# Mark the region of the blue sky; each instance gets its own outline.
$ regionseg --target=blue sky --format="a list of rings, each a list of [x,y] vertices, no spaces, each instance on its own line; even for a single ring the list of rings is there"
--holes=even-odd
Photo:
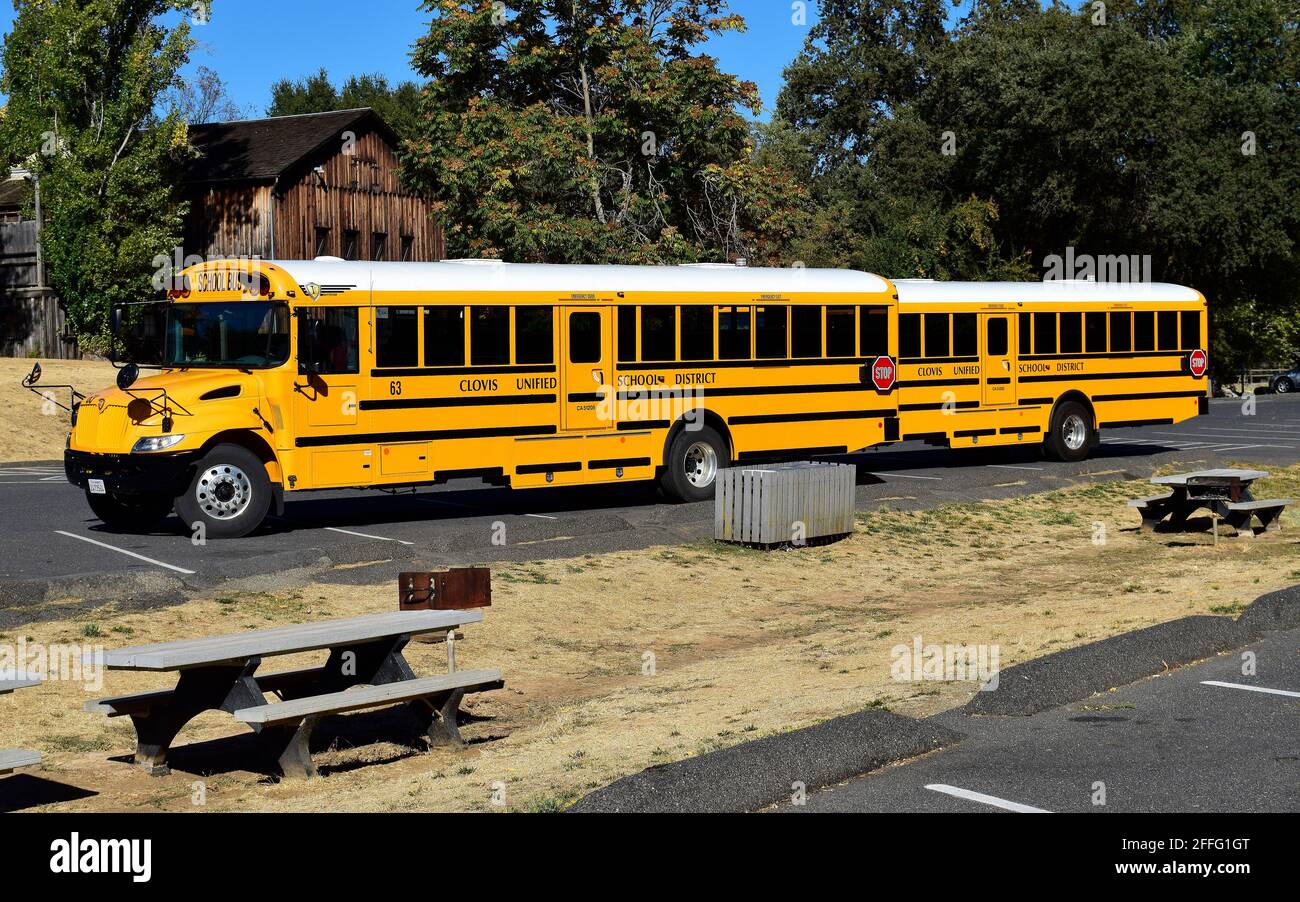
[[[255,0],[214,0],[210,22],[194,28],[194,36],[200,43],[193,54],[192,66],[202,64],[217,71],[226,82],[234,101],[245,110],[261,116],[270,100],[270,85],[282,78],[297,79],[325,67],[337,85],[353,74],[380,72],[394,82],[413,77],[408,54],[413,41],[426,30],[427,15],[420,11],[417,0]],[[706,51],[719,58],[723,69],[758,84],[768,113],[774,104],[782,82],[782,70],[796,56],[816,18],[817,0],[806,0],[807,25],[793,24],[793,0],[732,0],[731,7],[747,19],[748,31],[742,35],[729,34],[712,41]],[[9,31],[14,16],[11,3],[0,1],[0,30]]]

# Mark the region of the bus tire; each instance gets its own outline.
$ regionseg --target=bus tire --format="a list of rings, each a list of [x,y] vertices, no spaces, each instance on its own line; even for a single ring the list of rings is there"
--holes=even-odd
[[[172,499],[166,495],[146,494],[94,494],[87,490],[85,495],[92,511],[107,527],[133,532],[148,531],[172,512]]]
[[[682,428],[670,444],[661,478],[661,488],[670,499],[683,502],[700,502],[713,497],[718,471],[730,465],[728,446],[716,430],[706,425],[697,430]]]
[[[1077,401],[1065,401],[1057,406],[1053,414],[1044,446],[1050,459],[1066,462],[1076,462],[1086,459],[1093,444],[1095,432],[1092,414],[1085,405]]]
[[[239,445],[222,444],[214,447],[201,459],[187,488],[175,501],[175,509],[187,528],[192,530],[201,523],[207,538],[237,538],[247,535],[260,525],[268,512],[272,499],[272,487],[263,462],[249,450]]]

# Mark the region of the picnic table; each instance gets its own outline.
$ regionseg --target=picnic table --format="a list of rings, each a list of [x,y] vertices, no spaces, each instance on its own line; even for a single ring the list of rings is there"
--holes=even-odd
[[[1141,529],[1150,530],[1163,523],[1174,529],[1182,528],[1191,515],[1202,508],[1233,526],[1239,535],[1254,535],[1250,527],[1253,519],[1258,518],[1265,532],[1280,529],[1280,515],[1290,503],[1290,499],[1255,499],[1251,492],[1252,483],[1269,475],[1266,471],[1220,468],[1181,474],[1153,477],[1149,482],[1170,489],[1163,494],[1129,501],[1129,506],[1137,509],[1142,517]]]
[[[12,773],[15,769],[39,764],[43,758],[40,752],[23,749],[0,749],[0,775]],[[0,674],[0,695],[9,694],[21,689],[28,688],[41,684],[43,678],[17,674]]]
[[[503,686],[499,670],[455,670],[454,643],[457,627],[481,621],[481,611],[416,610],[385,613],[126,648],[86,655],[86,660],[112,670],[180,673],[175,688],[95,700],[84,705],[88,712],[131,717],[138,738],[134,761],[153,776],[169,773],[166,759],[171,743],[187,722],[206,710],[222,710],[244,723],[270,743],[285,776],[310,777],[317,773],[308,746],[313,729],[322,716],[406,702],[430,744],[462,744],[456,721],[460,701],[467,692],[489,691]],[[413,636],[445,633],[449,657],[448,674],[418,678],[401,653]],[[257,673],[264,657],[329,650],[323,666],[269,673]],[[280,700],[268,703],[268,691]]]

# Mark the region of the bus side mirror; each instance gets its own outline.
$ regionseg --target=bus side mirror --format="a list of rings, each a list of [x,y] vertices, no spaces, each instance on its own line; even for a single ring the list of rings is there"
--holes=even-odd
[[[24,387],[31,387],[37,384],[40,380],[42,376],[42,368],[39,362],[37,362],[28,376],[24,378],[22,383]]]
[[[115,336],[120,336],[123,316],[123,312],[121,306],[114,306],[111,311],[110,318],[110,325],[111,333]]]

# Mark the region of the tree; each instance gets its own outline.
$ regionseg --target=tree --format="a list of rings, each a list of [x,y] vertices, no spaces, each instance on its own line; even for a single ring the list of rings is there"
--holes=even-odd
[[[179,79],[162,100],[162,108],[169,112],[175,111],[183,121],[190,125],[239,119],[244,116],[244,111],[229,95],[227,86],[216,72],[205,66],[198,66],[193,77],[188,79]]]
[[[185,208],[177,194],[179,169],[189,152],[186,127],[177,111],[160,117],[155,111],[164,92],[173,87],[192,44],[185,19],[168,28],[162,17],[192,9],[189,0],[81,0],[77,3],[17,0],[14,26],[4,41],[0,88],[9,98],[0,128],[0,145],[7,163],[25,165],[39,178],[46,221],[41,233],[50,283],[66,305],[70,325],[93,346],[104,337],[111,305],[150,297],[154,257],[179,245]]]
[[[282,80],[272,86],[272,102],[267,111],[268,116],[286,116],[370,107],[402,138],[411,133],[420,99],[420,87],[412,81],[405,81],[392,88],[386,77],[380,74],[352,76],[344,84],[341,90],[335,90],[326,70],[322,68],[316,73],[298,81]]]
[[[743,19],[729,13],[723,0],[426,0],[422,8],[433,15],[429,33],[416,42],[413,65],[429,82],[422,98],[419,124],[403,151],[406,180],[432,196],[447,225],[448,246],[454,254],[549,262],[669,262],[747,258],[776,262],[792,234],[798,232],[802,189],[792,178],[755,162],[752,129],[741,112],[761,109],[756,87],[719,70],[715,60],[696,51],[708,36],[743,28]]]

